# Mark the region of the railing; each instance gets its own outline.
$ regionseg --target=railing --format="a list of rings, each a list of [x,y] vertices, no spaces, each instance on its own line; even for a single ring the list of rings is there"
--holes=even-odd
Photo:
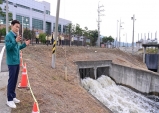
[[[1,67],[3,55],[5,48],[5,47],[4,45],[0,53],[0,73],[1,71]]]

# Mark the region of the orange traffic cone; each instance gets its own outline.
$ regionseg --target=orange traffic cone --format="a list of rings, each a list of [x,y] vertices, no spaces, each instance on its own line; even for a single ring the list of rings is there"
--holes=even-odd
[[[20,57],[22,57],[22,51],[20,51]]]
[[[38,103],[34,102],[32,113],[39,113],[38,110],[37,104]]]
[[[27,88],[28,87],[28,83],[27,76],[25,72],[22,72],[22,76],[21,81],[18,86],[18,88]]]
[[[21,56],[20,59],[20,67],[23,67],[23,61]]]
[[[27,73],[26,64],[26,62],[23,67],[23,68],[22,72]]]

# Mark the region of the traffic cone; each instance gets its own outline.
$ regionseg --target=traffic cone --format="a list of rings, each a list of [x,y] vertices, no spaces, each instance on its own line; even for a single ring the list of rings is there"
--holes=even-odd
[[[22,72],[27,73],[26,64],[26,62],[23,66]]]
[[[23,67],[23,61],[21,56],[20,59],[20,67]]]
[[[33,109],[32,108],[32,113],[39,113],[38,110],[37,104],[38,103],[34,102]]]
[[[21,81],[18,86],[18,88],[27,88],[28,87],[28,83],[27,76],[25,72],[22,72],[22,76]]]
[[[22,51],[20,49],[20,57],[22,57]]]

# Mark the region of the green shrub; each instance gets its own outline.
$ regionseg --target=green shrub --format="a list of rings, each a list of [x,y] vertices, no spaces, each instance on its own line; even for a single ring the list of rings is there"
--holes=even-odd
[[[41,33],[40,32],[39,37],[40,42],[44,44],[45,42],[46,44],[46,37],[45,39],[46,35],[45,33]]]
[[[31,31],[29,29],[25,29],[23,33],[23,35],[24,39],[28,40],[31,39]]]
[[[85,44],[90,46],[91,44],[89,42],[85,42],[87,43]]]
[[[1,30],[0,28],[0,34],[3,36],[7,35],[6,34],[6,28],[2,28]]]

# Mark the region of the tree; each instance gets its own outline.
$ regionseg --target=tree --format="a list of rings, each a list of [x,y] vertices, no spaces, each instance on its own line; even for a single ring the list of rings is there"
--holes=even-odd
[[[31,31],[26,28],[23,33],[23,35],[24,39],[28,40],[31,39]]]
[[[70,44],[71,46],[71,36],[74,32],[74,25],[71,23],[69,23],[66,27],[66,36],[68,33],[69,36]]]
[[[86,40],[88,37],[89,36],[88,29],[86,26],[85,29],[83,31],[84,43],[84,47],[86,44]]]
[[[92,46],[95,46],[96,44],[96,42],[98,38],[98,31],[96,30],[90,30],[89,32],[89,36],[91,43]]]
[[[6,13],[4,12],[3,11],[1,7],[0,8],[0,16],[3,21],[7,20],[6,19]],[[6,28],[2,28],[0,32],[0,37],[7,35],[6,34]],[[9,12],[8,15],[8,20],[11,21],[12,19],[12,13]],[[4,3],[3,2],[3,0],[0,0],[0,4]],[[4,9],[5,11],[6,9],[6,5]],[[10,28],[9,27],[9,29],[10,29]]]
[[[113,40],[112,36],[106,37],[108,36],[104,36],[102,39],[102,42],[109,44],[113,44],[111,43],[114,42],[114,38]]]
[[[78,42],[79,44],[79,39],[81,35],[82,37],[83,32],[82,27],[81,29],[79,24],[76,24],[75,31],[76,36],[77,35]],[[78,46],[78,44],[76,45]]]
[[[1,36],[5,36],[6,34],[6,28],[2,28],[1,30],[0,28],[0,34]]]
[[[6,13],[4,12],[3,11],[1,7],[0,8],[0,16],[4,18],[1,19],[5,20],[6,18]],[[9,22],[10,21],[12,20],[12,13],[10,11],[8,14],[9,19],[8,17]],[[0,4],[4,3],[3,2],[3,0],[0,0]],[[5,6],[4,10],[6,10],[6,6]]]
[[[33,44],[33,40],[35,39],[36,35],[34,30],[34,26],[33,29],[31,31],[31,36],[32,46]]]

